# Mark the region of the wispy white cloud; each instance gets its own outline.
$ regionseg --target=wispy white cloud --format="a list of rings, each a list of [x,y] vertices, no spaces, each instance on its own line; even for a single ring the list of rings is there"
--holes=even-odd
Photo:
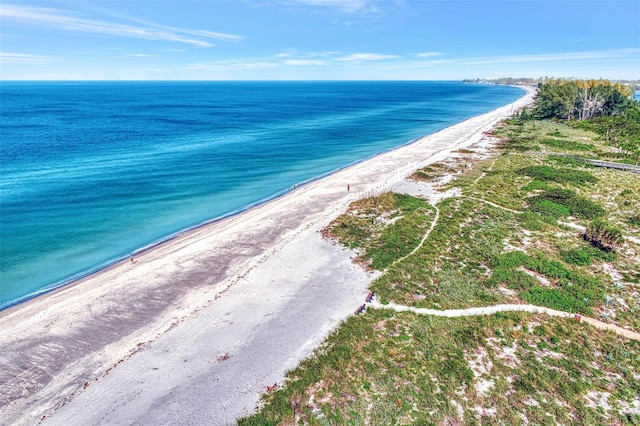
[[[374,13],[378,10],[374,1],[370,0],[280,0],[279,3],[287,5],[312,6],[322,8],[327,8],[348,14],[357,12]]]
[[[249,69],[272,68],[281,66],[281,63],[269,61],[255,60],[257,61],[247,60],[227,60],[225,61],[218,61],[190,64],[183,67],[184,69],[193,70],[228,70],[241,69],[245,70]]]
[[[276,55],[276,57],[281,58],[285,58],[293,56],[297,54],[297,50],[295,49],[287,49],[287,50]]]
[[[157,57],[160,55],[153,54],[135,53],[130,53],[125,55],[125,56],[132,57]]]
[[[441,52],[425,52],[421,53],[418,53],[417,56],[423,58],[432,57],[441,56],[444,54]]]
[[[288,58],[291,60],[299,61],[316,60],[326,60],[333,59],[337,56],[343,54],[342,52],[334,51],[327,51],[305,52],[300,52],[295,49],[288,49],[284,51],[275,55],[275,57],[281,59]]]
[[[440,65],[465,66],[484,65],[519,64],[534,63],[546,64],[575,62],[586,61],[603,61],[615,59],[620,60],[633,60],[640,61],[640,48],[627,48],[623,49],[616,49],[596,51],[565,52],[561,53],[518,55],[491,56],[475,57],[427,59],[428,55],[424,60],[404,61],[392,67],[417,68],[434,67]]]
[[[173,27],[159,26],[160,28],[164,28],[170,31],[176,31],[197,36],[200,36],[208,38],[229,40],[230,41],[239,41],[245,38],[242,36],[231,34],[201,30],[191,30],[175,28]]]
[[[264,68],[305,67],[323,67],[338,63],[351,63],[355,64],[365,61],[373,61],[398,58],[394,55],[385,55],[373,53],[358,53],[341,56],[342,52],[331,51],[302,53],[292,49],[290,49],[266,58],[249,58],[229,60],[214,61],[190,64],[184,67],[185,69],[196,70],[243,70]]]
[[[337,61],[351,62],[374,61],[389,59],[394,59],[398,57],[395,55],[390,55],[371,53],[356,53],[336,58]]]
[[[323,66],[327,65],[327,61],[308,59],[289,59],[291,60],[286,60],[283,62],[285,65],[294,66]]]
[[[629,48],[625,49],[616,49],[597,51],[567,52],[565,53],[539,54],[501,56],[470,58],[461,60],[462,62],[470,64],[490,64],[513,63],[538,62],[552,62],[573,61],[596,60],[628,58],[633,58],[638,59],[640,56],[640,48]]]
[[[98,8],[96,9],[104,14],[123,20],[134,22],[149,27],[174,32],[178,32],[192,35],[201,36],[206,38],[223,39],[232,41],[236,41],[244,39],[242,36],[205,30],[195,29],[184,29],[160,24],[119,12],[115,12],[107,9]]]
[[[322,57],[326,58],[333,57],[339,55],[340,55],[344,52],[334,51],[319,51],[317,52],[313,52],[307,53],[307,57]]]
[[[199,30],[171,27],[144,21],[132,19],[146,24],[137,26],[116,22],[73,16],[69,11],[48,8],[16,6],[12,5],[0,5],[0,16],[4,19],[34,25],[38,25],[62,30],[142,39],[178,42],[203,47],[210,47],[215,46],[206,39],[242,40],[243,37],[231,34],[220,33],[204,30]]]
[[[0,61],[4,63],[12,63],[35,64],[46,64],[57,61],[55,59],[47,56],[28,54],[12,53],[4,52],[0,52]]]

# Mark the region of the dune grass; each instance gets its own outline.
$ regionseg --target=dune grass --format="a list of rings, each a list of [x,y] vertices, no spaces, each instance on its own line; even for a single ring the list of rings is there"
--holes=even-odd
[[[431,223],[435,214],[435,209],[422,199],[400,194],[385,193],[378,196],[356,201],[351,204],[347,212],[336,219],[325,229],[325,236],[338,239],[342,244],[359,251],[358,261],[374,269],[383,270],[397,260],[410,253],[419,243]]]
[[[352,317],[342,325],[312,357],[290,372],[284,388],[266,396],[264,408],[257,415],[239,421],[239,425],[290,424],[327,425],[493,424],[525,424],[523,418],[531,424],[573,424],[578,418],[582,424],[638,424],[640,416],[632,413],[633,401],[640,389],[640,382],[633,376],[640,368],[640,345],[569,321],[518,313],[496,314],[492,316],[450,319],[382,310],[371,310],[364,316]],[[605,408],[596,404],[606,401]]]
[[[586,228],[598,217],[618,227],[625,237],[640,237],[640,229],[634,225],[640,200],[640,176],[598,168],[557,157],[522,154],[552,146],[595,158],[610,149],[594,134],[555,123],[510,120],[492,132],[505,140],[500,155],[476,161],[471,170],[454,161],[438,163],[416,172],[410,178],[433,182],[454,171],[455,179],[442,185],[441,189],[459,188],[463,196],[445,199],[438,204],[439,220],[419,250],[396,263],[414,249],[435,216],[433,209],[420,199],[391,193],[355,203],[326,230],[326,235],[360,251],[360,262],[384,272],[371,286],[382,302],[392,301],[399,304],[442,309],[492,305],[498,303],[528,303],[589,315],[640,331],[640,247],[627,241],[616,253],[603,251],[584,240],[583,232],[559,222],[564,221]],[[265,405],[256,415],[241,420],[240,425],[275,424],[345,425],[386,424],[640,424],[640,344],[592,328],[579,322],[523,313],[508,313],[482,317],[443,318],[370,309],[363,315],[347,319],[313,355],[290,373],[283,388],[264,397]]]

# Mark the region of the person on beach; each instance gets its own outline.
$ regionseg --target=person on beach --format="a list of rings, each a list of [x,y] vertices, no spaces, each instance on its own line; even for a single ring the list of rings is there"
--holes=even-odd
[[[132,255],[130,258],[130,263],[132,266],[135,262],[134,258]]]
[[[349,193],[350,190],[350,186],[351,185],[347,184],[347,189]]]

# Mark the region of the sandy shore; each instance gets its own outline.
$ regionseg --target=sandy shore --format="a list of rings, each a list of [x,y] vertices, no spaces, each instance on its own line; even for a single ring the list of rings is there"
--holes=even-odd
[[[452,150],[474,144],[499,121],[532,100],[532,90],[512,104],[432,134],[412,144],[381,155],[294,190],[287,195],[232,218],[199,228],[140,255],[133,266],[126,261],[56,292],[0,312],[0,424],[35,424],[42,419],[44,424],[232,424],[238,416],[251,413],[266,386],[282,380],[284,374],[306,356],[362,302],[372,277],[350,262],[351,253],[321,238],[319,231],[356,199],[398,186],[412,171],[446,157]]]

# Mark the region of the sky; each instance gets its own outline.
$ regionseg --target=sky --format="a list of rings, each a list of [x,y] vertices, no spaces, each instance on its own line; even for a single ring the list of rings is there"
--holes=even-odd
[[[0,0],[0,80],[458,80],[467,78],[540,77],[640,79],[640,1],[612,0],[588,1],[568,0],[433,1],[423,0],[66,0],[60,1]]]

